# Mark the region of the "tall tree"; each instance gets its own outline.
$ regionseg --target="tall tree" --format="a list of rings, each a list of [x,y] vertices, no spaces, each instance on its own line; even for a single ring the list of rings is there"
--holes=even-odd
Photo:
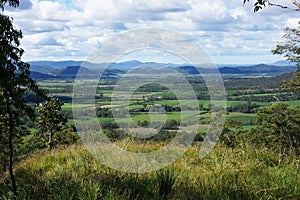
[[[8,121],[7,118],[7,117],[3,111],[3,109],[1,109],[1,104],[0,106],[0,147],[1,151],[0,152],[0,160],[1,164],[0,175],[6,171],[8,165],[7,164],[8,159],[7,155],[8,149],[8,143],[7,139],[9,139],[5,136],[7,136],[7,130],[6,123],[4,122]],[[1,95],[0,98],[2,99]]]
[[[34,80],[31,79],[30,75],[29,64],[25,63],[21,60],[24,50],[19,47],[22,36],[22,32],[14,28],[12,21],[10,17],[0,13],[0,92],[2,97],[0,101],[1,107],[1,115],[4,116],[5,121],[2,122],[6,128],[5,133],[7,137],[9,153],[9,172],[11,180],[13,193],[17,196],[17,191],[16,182],[13,170],[14,150],[14,140],[17,136],[18,132],[18,124],[20,117],[25,114],[32,116],[34,115],[34,111],[32,107],[25,102],[24,96],[30,91],[34,91],[39,96],[44,96],[44,92],[38,88]],[[6,4],[15,7],[19,6],[19,0],[0,0],[0,8],[3,12]]]
[[[48,137],[48,145],[50,149],[53,149],[54,145],[54,141],[53,140],[54,134],[62,130],[63,126],[67,121],[67,117],[62,112],[61,106],[64,104],[60,100],[56,98],[52,98],[52,99],[46,101],[42,103],[41,107],[38,108],[39,115],[36,120],[36,125],[39,130],[40,134],[42,134],[47,133]]]

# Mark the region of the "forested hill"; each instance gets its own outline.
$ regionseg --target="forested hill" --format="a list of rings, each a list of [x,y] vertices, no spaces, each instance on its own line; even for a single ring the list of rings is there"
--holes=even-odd
[[[264,64],[259,64],[257,65],[245,66],[227,67],[225,66],[218,69],[221,74],[264,74],[273,75],[291,72],[293,72],[297,69],[296,66],[291,65],[287,66],[268,65]],[[180,66],[182,67],[178,67],[178,70],[183,73],[191,75],[199,74],[199,72],[204,73],[215,73],[218,71],[208,68],[203,68],[199,67],[197,71],[193,66]]]
[[[291,80],[293,76],[293,73],[291,72],[289,73],[287,73],[279,75],[272,77],[265,77],[249,78],[245,78],[235,79],[225,80],[225,85],[227,89],[263,89],[280,88],[281,84],[285,81],[287,80]]]

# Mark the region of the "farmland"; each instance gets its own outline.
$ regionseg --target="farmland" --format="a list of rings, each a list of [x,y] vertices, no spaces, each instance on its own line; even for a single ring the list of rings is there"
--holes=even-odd
[[[250,127],[254,127],[256,115],[256,111],[260,108],[267,107],[283,99],[281,102],[287,103],[290,107],[294,107],[300,104],[300,100],[299,96],[290,94],[283,90],[277,89],[281,82],[277,82],[277,85],[267,88],[265,82],[260,83],[263,78],[257,76],[253,78],[239,77],[239,79],[225,78],[226,95],[227,101],[226,100],[227,113],[226,118],[231,119],[236,123]],[[210,120],[210,107],[212,106],[209,94],[205,84],[201,81],[195,83],[195,80],[192,84],[198,99],[192,101],[188,99],[179,101],[173,93],[167,88],[162,88],[157,85],[152,87],[139,89],[132,94],[124,92],[121,94],[130,97],[127,107],[130,115],[120,121],[127,123],[129,117],[134,123],[143,122],[150,124],[150,119],[149,115],[152,107],[163,107],[166,117],[166,121],[174,120],[179,123],[181,116],[181,106],[190,106],[188,104],[199,105],[199,114],[200,124],[207,124]],[[95,102],[90,103],[72,104],[72,97],[73,93],[72,80],[43,80],[38,82],[41,87],[47,89],[51,95],[58,97],[65,103],[63,109],[71,112],[72,109],[76,109],[95,108],[111,114],[105,115],[98,114],[98,121],[102,123],[110,122],[114,122],[114,117],[111,112],[113,106],[115,108],[122,106],[123,100],[117,100],[114,84],[107,84],[113,82],[109,80],[97,82],[97,80],[89,80],[84,83],[85,88],[97,86],[98,90],[95,98]],[[246,87],[240,79],[244,79],[244,82],[250,82],[254,79],[253,84]],[[193,76],[189,76],[188,79],[193,80],[201,79],[201,77]],[[272,82],[272,78],[268,78],[268,82]],[[232,83],[237,83],[233,88]],[[71,118],[69,124],[73,124]],[[282,78],[281,83],[286,79]],[[273,78],[277,81],[278,77]]]
[[[199,75],[186,75],[197,97],[191,99],[185,90],[182,100],[166,87],[158,84],[150,84],[137,88],[133,92],[129,89],[121,92],[115,89],[117,82],[116,78],[103,80],[89,79],[77,82],[73,79],[52,79],[38,80],[38,85],[47,90],[51,96],[57,97],[64,102],[62,109],[68,119],[65,129],[57,136],[55,149],[49,150],[45,149],[35,137],[38,130],[34,127],[31,128],[31,134],[24,139],[25,147],[35,153],[19,156],[15,171],[17,178],[20,199],[277,199],[282,198],[291,199],[300,197],[300,190],[299,157],[292,152],[282,152],[277,145],[265,141],[258,132],[262,130],[257,122],[257,113],[262,109],[266,109],[283,101],[290,108],[296,108],[300,103],[299,95],[291,94],[284,89],[278,89],[281,83],[288,78],[284,75],[271,77],[225,76],[224,80],[226,91],[226,110],[222,110],[219,106],[225,101],[210,99],[210,94],[205,84]],[[166,156],[171,154],[177,155],[180,145],[170,144],[182,129],[186,131],[192,130],[195,138],[183,154],[178,153],[178,159],[165,168],[147,173],[134,174],[120,171],[98,161],[96,155],[89,151],[89,146],[83,145],[77,135],[88,135],[91,129],[97,129],[99,123],[103,132],[115,147],[131,153],[149,153],[159,151],[169,144]],[[205,158],[201,159],[199,153],[206,135],[213,130],[212,126],[219,121],[213,119],[217,114],[225,112],[226,118],[225,123],[218,143]],[[119,166],[133,166],[136,161],[129,157],[119,156],[103,143],[102,148],[107,149],[99,156],[108,156],[108,161]],[[4,199],[10,196],[10,187],[8,183],[8,176],[4,175],[0,180],[0,191]],[[78,101],[73,98],[79,98],[73,90],[75,83],[84,89],[80,93],[95,91],[92,97]],[[77,125],[86,129],[86,133],[77,133]],[[83,114],[76,117],[72,113]]]

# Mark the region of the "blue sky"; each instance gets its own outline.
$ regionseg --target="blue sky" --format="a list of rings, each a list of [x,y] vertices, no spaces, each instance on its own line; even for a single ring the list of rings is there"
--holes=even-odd
[[[295,27],[300,19],[300,13],[276,8],[267,8],[257,13],[253,13],[252,3],[243,6],[242,0],[189,0],[185,1],[179,0],[42,0],[22,0],[19,9],[10,9],[5,12],[13,17],[15,25],[23,31],[22,46],[26,52],[23,58],[27,61],[38,60],[85,60],[90,52],[115,35],[142,28],[160,28],[175,31],[198,43],[215,63],[235,63],[239,64],[266,63],[271,63],[284,58],[272,55],[270,51],[276,46],[276,42],[280,41],[285,26]],[[177,58],[163,54],[153,54],[145,52],[139,52],[125,58],[145,61],[180,62]],[[290,5],[290,0],[274,0],[275,3],[282,3]]]

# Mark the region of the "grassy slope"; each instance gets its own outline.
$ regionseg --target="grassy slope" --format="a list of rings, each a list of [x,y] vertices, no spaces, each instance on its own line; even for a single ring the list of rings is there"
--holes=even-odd
[[[86,150],[79,146],[74,146],[63,149],[57,149],[51,152],[44,152],[33,155],[16,166],[16,174],[20,199],[144,199],[258,199],[300,199],[300,181],[299,158],[289,157],[283,157],[267,150],[257,149],[249,147],[245,149],[239,148],[233,150],[219,146],[214,149],[206,158],[200,159],[198,155],[199,148],[196,143],[179,160],[163,170],[146,174],[128,174],[111,169],[99,163],[90,156]],[[7,175],[0,180],[0,198],[9,196],[9,182]],[[136,149],[141,145],[126,141],[126,143],[117,144],[127,149]],[[157,144],[147,144],[147,150],[157,149]],[[175,180],[173,185],[171,179]]]

